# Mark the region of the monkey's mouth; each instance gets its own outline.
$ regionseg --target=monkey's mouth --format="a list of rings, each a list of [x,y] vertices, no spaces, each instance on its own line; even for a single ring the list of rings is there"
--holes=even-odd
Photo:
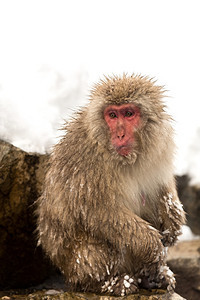
[[[131,147],[128,145],[124,145],[116,147],[116,149],[117,153],[123,156],[128,156],[131,152]]]

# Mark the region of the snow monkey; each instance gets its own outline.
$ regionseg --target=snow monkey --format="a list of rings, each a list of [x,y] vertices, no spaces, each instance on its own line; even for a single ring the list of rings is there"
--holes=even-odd
[[[173,173],[173,155],[174,151],[173,132],[171,125],[171,119],[166,112],[163,100],[164,94],[163,88],[156,85],[150,78],[139,75],[107,77],[94,86],[87,106],[79,111],[70,122],[65,125],[66,133],[59,143],[55,146],[50,158],[50,166],[47,174],[43,193],[39,200],[37,209],[39,242],[52,261],[64,274],[68,288],[72,291],[83,291],[99,293],[105,293],[122,296],[137,292],[141,288],[166,288],[173,290],[175,282],[174,276],[166,264],[166,248],[175,243],[185,220],[185,215],[177,195]]]

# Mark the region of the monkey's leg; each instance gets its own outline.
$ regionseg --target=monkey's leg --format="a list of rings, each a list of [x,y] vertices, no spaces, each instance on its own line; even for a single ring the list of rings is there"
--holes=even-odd
[[[167,289],[171,292],[175,287],[175,280],[173,272],[169,268],[166,264],[166,253],[164,250],[156,260],[145,264],[141,261],[139,257],[134,257],[131,252],[126,250],[124,254],[123,253],[123,258],[118,266],[118,271],[117,275],[112,277],[108,279],[102,287],[102,292],[108,292],[123,296],[126,295],[137,292],[139,288],[147,289],[160,288]]]
[[[145,272],[143,277],[147,278],[154,277],[147,282],[154,282],[157,286],[157,282],[162,281],[162,285],[163,285],[166,277],[160,274],[160,267],[164,265],[163,261],[162,253],[164,249],[159,232],[148,223],[136,215],[124,208],[120,210],[116,205],[115,210],[115,214],[110,215],[109,211],[103,208],[100,212],[96,211],[96,213],[90,214],[90,217],[86,227],[89,233],[89,236],[93,235],[97,240],[106,241],[111,245],[112,249],[116,249],[120,252],[114,255],[117,259],[117,267],[114,272],[110,272],[111,277],[105,276],[104,277],[106,283],[103,286],[103,292],[111,290],[117,295],[132,293],[128,289],[124,291],[124,286],[131,283],[131,287],[134,286],[134,291],[137,290],[138,283],[141,279],[140,274],[145,265]],[[124,276],[128,275],[134,282],[124,282]],[[92,224],[102,224],[98,227],[98,231],[94,231]],[[112,254],[107,263],[115,261]],[[104,244],[103,249],[104,252],[106,248]],[[151,288],[149,283],[147,288]],[[167,278],[168,286],[170,283]],[[162,280],[161,276],[163,276],[164,280]]]
[[[105,243],[98,242],[89,238],[89,240],[82,241],[74,244],[74,248],[66,255],[67,259],[69,257],[63,267],[63,258],[62,261],[62,266],[63,272],[67,279],[67,283],[69,290],[76,291],[86,291],[98,293],[107,293],[120,296],[121,295],[127,295],[137,291],[137,282],[128,269],[124,265],[124,259],[121,253],[113,249],[112,246]]]

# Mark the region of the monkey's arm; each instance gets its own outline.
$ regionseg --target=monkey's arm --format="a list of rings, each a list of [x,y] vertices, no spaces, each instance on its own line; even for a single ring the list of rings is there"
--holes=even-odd
[[[112,244],[115,248],[123,253],[126,249],[130,249],[131,252],[142,261],[145,263],[147,263],[159,260],[162,254],[163,246],[161,242],[161,237],[158,231],[154,228],[147,222],[142,219],[124,207],[117,207],[117,205],[113,209],[102,207],[96,211],[90,209],[89,213],[87,217],[86,226],[86,230],[93,236],[99,240],[107,241],[107,242]]]
[[[162,235],[162,241],[164,246],[170,246],[174,244],[177,240],[178,237],[181,233],[181,228],[184,223],[185,225],[185,213],[183,209],[182,205],[178,197],[174,181],[170,186],[170,188],[167,188],[163,189],[159,204],[159,208],[158,210],[160,226],[160,231]]]

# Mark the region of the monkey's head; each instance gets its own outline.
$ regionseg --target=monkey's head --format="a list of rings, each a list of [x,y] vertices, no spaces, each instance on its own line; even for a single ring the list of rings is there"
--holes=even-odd
[[[164,105],[162,101],[163,95],[162,87],[153,84],[155,83],[146,77],[138,76],[128,76],[124,75],[121,77],[110,77],[103,80],[95,86],[92,92],[88,109],[89,133],[94,141],[100,146],[104,148],[103,153],[107,150],[112,155],[109,157],[114,157],[118,160],[133,162],[141,155],[146,155],[154,148],[159,147],[159,151],[163,151],[159,145],[159,135],[164,146],[163,136],[171,134],[172,130],[170,125],[169,118],[164,109]]]

